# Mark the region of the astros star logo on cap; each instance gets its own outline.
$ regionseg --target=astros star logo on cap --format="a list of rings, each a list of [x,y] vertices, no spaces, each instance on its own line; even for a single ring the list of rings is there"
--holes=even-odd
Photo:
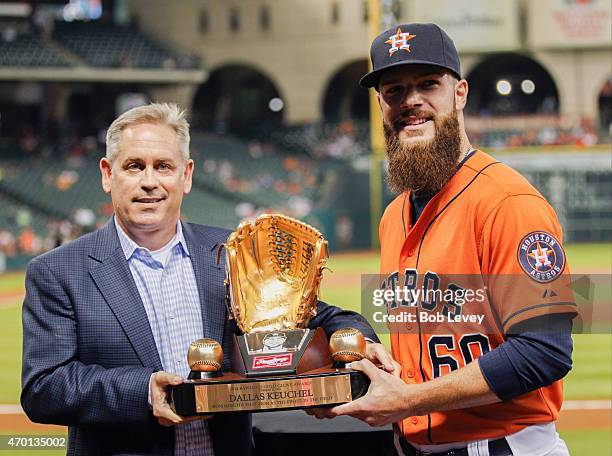
[[[387,41],[384,42],[387,44],[391,44],[391,48],[389,50],[389,56],[391,56],[396,52],[402,49],[410,53],[410,46],[407,42],[416,36],[409,33],[402,33],[401,29],[402,28],[398,27],[395,35],[389,36]]]

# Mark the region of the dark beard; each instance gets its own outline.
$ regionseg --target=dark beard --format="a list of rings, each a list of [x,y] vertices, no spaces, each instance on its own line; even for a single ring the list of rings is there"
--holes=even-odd
[[[456,110],[443,117],[437,116],[433,117],[435,128],[435,135],[432,141],[404,144],[400,140],[394,128],[385,122],[384,130],[389,166],[387,178],[387,182],[392,192],[399,194],[408,190],[422,194],[436,194],[452,177],[456,171],[456,166],[461,153],[461,139],[458,119]],[[412,112],[403,115],[418,115],[418,113]]]

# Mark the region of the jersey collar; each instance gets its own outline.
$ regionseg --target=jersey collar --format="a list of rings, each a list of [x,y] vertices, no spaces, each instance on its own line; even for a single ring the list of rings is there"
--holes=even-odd
[[[486,167],[495,162],[491,156],[479,150],[473,150],[459,163],[457,171],[445,186],[428,201],[419,218],[415,224],[426,223],[426,221],[430,220],[457,196],[469,183],[476,175]],[[404,233],[407,234],[407,224],[404,217],[407,216],[410,221],[410,211],[407,203],[410,199],[410,192],[405,192],[404,206],[402,221],[404,225]]]

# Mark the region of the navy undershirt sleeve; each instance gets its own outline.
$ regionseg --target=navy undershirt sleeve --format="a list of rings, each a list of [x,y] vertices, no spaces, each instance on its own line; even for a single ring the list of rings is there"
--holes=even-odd
[[[571,357],[573,345],[571,335],[573,314],[560,314],[551,316],[537,317],[524,322],[521,327],[512,327],[506,341],[491,351],[478,358],[480,368],[492,391],[503,401],[507,401],[538,388],[549,385],[565,376],[573,366]]]

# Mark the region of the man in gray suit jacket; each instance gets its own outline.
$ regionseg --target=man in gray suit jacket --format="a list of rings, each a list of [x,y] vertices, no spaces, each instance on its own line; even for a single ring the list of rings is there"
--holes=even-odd
[[[103,228],[32,260],[26,272],[26,296],[23,308],[23,363],[21,404],[32,421],[69,426],[68,455],[249,455],[253,447],[249,414],[217,415],[207,419],[176,416],[167,402],[167,385],[181,383],[189,371],[185,357],[190,341],[206,336],[221,342],[225,354],[222,369],[228,369],[235,323],[227,319],[223,270],[215,261],[216,248],[228,238],[229,230],[179,222],[182,197],[190,191],[194,164],[189,157],[189,128],[183,112],[174,104],[152,104],[127,111],[113,122],[107,134],[107,154],[100,162],[103,189],[112,197],[115,215]],[[329,333],[346,326],[356,327],[372,340],[377,340],[369,324],[360,315],[321,303],[310,327],[321,326]],[[398,372],[397,365],[379,342],[367,345],[367,357],[383,364],[387,370]]]

